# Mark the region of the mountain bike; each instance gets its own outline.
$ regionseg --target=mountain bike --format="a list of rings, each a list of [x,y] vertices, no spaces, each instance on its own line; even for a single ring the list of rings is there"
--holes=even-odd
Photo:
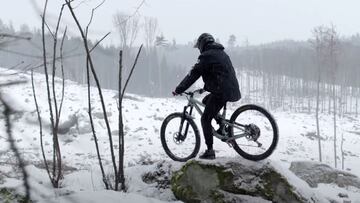
[[[213,128],[213,136],[228,144],[232,148],[240,155],[246,159],[255,161],[262,160],[270,156],[275,149],[279,139],[277,123],[271,114],[267,110],[260,106],[252,104],[243,105],[236,109],[231,116],[230,119],[226,119],[226,103],[222,112],[216,116],[215,120],[221,127],[216,132]],[[206,107],[202,102],[194,98],[194,94],[201,94],[205,91],[202,88],[191,92],[185,92],[181,95],[185,95],[189,103],[184,107],[183,112],[176,112],[169,115],[164,119],[161,127],[160,136],[162,145],[167,155],[174,160],[184,162],[194,157],[198,154],[200,147],[200,134],[197,126],[194,120],[195,118],[192,114],[194,108],[201,116],[203,112],[200,107]]]

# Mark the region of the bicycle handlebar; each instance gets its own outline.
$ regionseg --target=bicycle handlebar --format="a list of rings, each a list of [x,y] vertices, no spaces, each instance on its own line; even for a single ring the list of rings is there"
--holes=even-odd
[[[182,93],[190,96],[191,96],[195,94],[196,93],[201,94],[205,92],[205,90],[201,88],[202,89],[198,89],[191,92],[190,91],[188,92],[184,92]]]

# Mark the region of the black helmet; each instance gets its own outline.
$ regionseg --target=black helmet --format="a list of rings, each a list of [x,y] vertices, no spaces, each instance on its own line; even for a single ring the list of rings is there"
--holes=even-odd
[[[206,44],[211,43],[215,41],[215,40],[211,34],[207,33],[204,33],[200,35],[197,40],[196,45],[195,43],[194,48],[197,48],[201,51],[199,52],[202,52]]]

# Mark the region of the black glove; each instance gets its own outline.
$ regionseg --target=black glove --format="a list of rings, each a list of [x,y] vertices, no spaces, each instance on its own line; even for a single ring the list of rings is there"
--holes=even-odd
[[[180,94],[176,93],[176,91],[172,91],[173,96],[176,96]]]

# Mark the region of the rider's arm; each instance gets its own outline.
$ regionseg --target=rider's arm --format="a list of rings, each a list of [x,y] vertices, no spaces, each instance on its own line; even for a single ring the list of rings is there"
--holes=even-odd
[[[178,94],[182,93],[187,89],[202,75],[203,69],[203,65],[199,59],[199,62],[195,64],[189,73],[181,82],[176,88],[175,91]]]

